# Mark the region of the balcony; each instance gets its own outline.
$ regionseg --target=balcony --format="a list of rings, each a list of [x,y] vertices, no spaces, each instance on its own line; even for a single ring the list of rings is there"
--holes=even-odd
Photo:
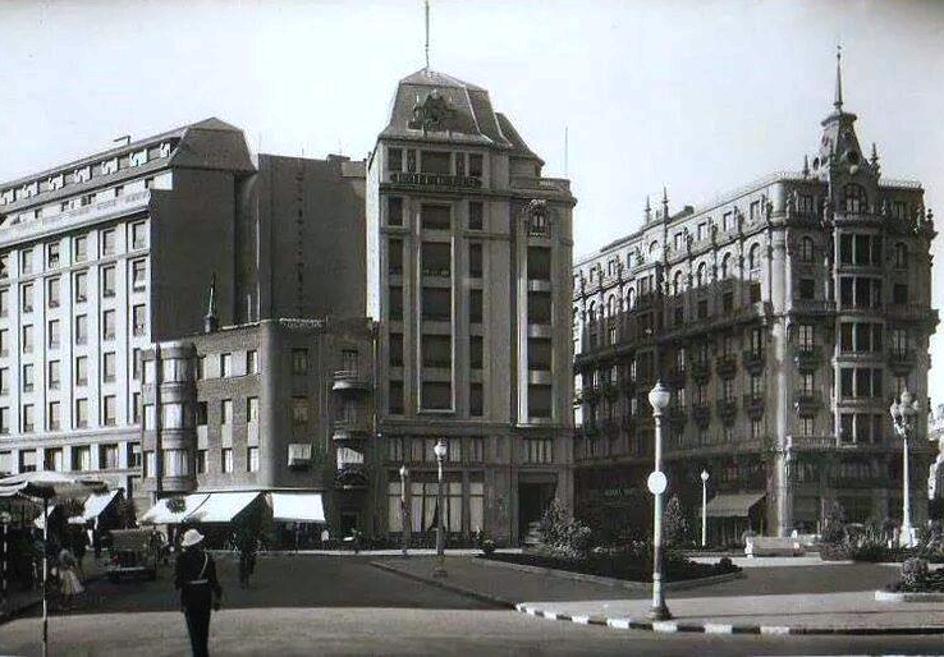
[[[814,369],[820,365],[823,359],[821,349],[815,346],[799,347],[794,356],[794,363],[801,369]]]
[[[690,367],[691,375],[693,380],[699,383],[707,382],[710,378],[711,374],[710,363],[706,358],[705,360],[696,360],[691,362]]]
[[[743,405],[748,414],[754,418],[763,414],[765,406],[765,399],[763,393],[749,393],[743,395]]]
[[[765,362],[765,353],[761,350],[752,350],[743,350],[742,357],[744,368],[753,373],[758,372],[764,368]]]
[[[837,448],[837,442],[835,436],[802,436],[792,435],[788,437],[788,443],[791,450],[798,451],[831,451]]]
[[[716,370],[720,378],[731,378],[737,373],[737,359],[735,355],[729,354],[725,354],[717,357],[716,360]]]
[[[906,373],[916,365],[916,353],[912,350],[891,350],[888,355],[888,363],[890,368],[894,371],[901,373]]]
[[[827,314],[835,311],[836,305],[834,301],[809,299],[802,299],[794,298],[792,302],[791,310],[794,312],[808,314]]]
[[[307,469],[311,466],[312,460],[312,445],[309,443],[293,443],[288,445],[288,467],[292,469]]]
[[[738,404],[735,397],[727,399],[718,399],[716,402],[716,407],[718,415],[723,418],[728,419],[736,416]]]
[[[335,391],[365,391],[369,389],[370,385],[368,379],[357,370],[342,370],[334,372],[333,378],[333,385],[332,389]]]
[[[917,304],[893,304],[885,306],[886,316],[899,321],[927,321],[936,324],[938,319],[937,312],[925,305]]]
[[[819,391],[810,391],[798,390],[795,394],[795,409],[800,413],[816,411],[823,406],[822,396]]]
[[[367,421],[360,418],[336,420],[332,425],[332,440],[336,442],[343,442],[358,441],[366,439],[369,435],[370,431]]]
[[[710,423],[711,415],[711,408],[709,403],[706,402],[702,403],[697,403],[692,405],[692,415],[693,419],[697,425],[702,427],[706,426]]]

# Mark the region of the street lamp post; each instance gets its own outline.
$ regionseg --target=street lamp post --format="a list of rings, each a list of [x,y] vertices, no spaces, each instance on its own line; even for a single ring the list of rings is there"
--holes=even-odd
[[[446,441],[441,437],[434,447],[434,452],[437,460],[438,470],[437,515],[437,532],[436,536],[437,548],[437,564],[433,573],[433,577],[444,577],[447,575],[445,567],[444,552],[445,543],[444,530],[443,480],[443,466],[447,451]]]
[[[407,486],[409,471],[405,464],[399,470],[401,481],[401,525],[402,547],[402,553],[404,557],[408,556],[408,549],[410,541],[410,531],[411,529],[408,509]]]
[[[3,551],[2,574],[2,590],[0,590],[0,599],[2,599],[2,608],[5,612],[8,602],[8,572],[9,554],[8,533],[9,525],[12,520],[11,514],[5,511],[0,513],[0,525],[2,525],[2,547]]]
[[[901,394],[899,401],[893,401],[890,411],[896,433],[901,437],[903,449],[903,516],[899,539],[899,546],[911,548],[915,546],[915,538],[913,529],[911,524],[909,482],[910,477],[909,468],[909,455],[908,440],[915,430],[916,422],[920,408],[918,400],[914,399],[910,392],[906,389]]]
[[[664,599],[662,584],[662,531],[663,497],[667,484],[666,478],[662,470],[662,416],[670,401],[670,390],[659,380],[650,392],[648,398],[653,410],[655,440],[654,449],[654,470],[649,478],[648,486],[654,497],[653,558],[652,593],[652,605],[648,616],[654,620],[664,620],[672,618]]]
[[[701,544],[702,548],[706,547],[707,539],[707,490],[706,486],[709,478],[709,473],[703,469],[700,476],[702,484],[702,509]]]

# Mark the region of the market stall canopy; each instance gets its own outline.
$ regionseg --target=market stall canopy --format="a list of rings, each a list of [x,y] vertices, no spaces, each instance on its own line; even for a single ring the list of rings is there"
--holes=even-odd
[[[44,516],[41,511],[40,513],[33,521],[34,526],[39,529],[43,529],[45,524],[45,520]],[[46,510],[45,517],[49,517],[53,513],[58,506],[54,504],[50,504]]]
[[[751,508],[767,495],[765,492],[756,492],[754,493],[722,494],[717,495],[708,502],[706,506],[706,515],[709,517],[721,518],[730,517],[748,517]]]
[[[203,493],[189,494],[182,498],[184,501],[184,509],[178,512],[171,511],[168,507],[168,503],[172,498],[164,498],[157,501],[142,517],[140,521],[143,524],[178,524],[186,521],[187,517],[205,503],[210,494]]]
[[[198,508],[187,515],[186,522],[209,523],[225,523],[231,521],[261,494],[257,491],[251,492],[239,492],[211,493],[206,501]]]
[[[13,475],[0,479],[0,497],[9,497],[19,495],[35,498],[48,499],[84,499],[93,492],[102,492],[107,490],[107,485],[101,481],[77,477],[53,471],[35,471]]]
[[[109,492],[92,494],[85,500],[82,514],[70,517],[68,523],[81,525],[94,520],[105,511],[118,495],[119,490],[107,491]]]
[[[282,521],[320,523],[326,523],[323,505],[322,494],[310,492],[270,492],[273,520]]]

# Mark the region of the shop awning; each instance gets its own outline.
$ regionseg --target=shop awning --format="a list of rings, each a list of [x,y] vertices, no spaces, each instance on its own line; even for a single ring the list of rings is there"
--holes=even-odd
[[[116,497],[119,491],[117,489],[109,492],[92,494],[85,500],[82,514],[71,517],[68,522],[71,524],[84,524],[97,518],[100,514],[104,512]]]
[[[225,523],[231,521],[261,494],[257,491],[250,492],[236,492],[214,493],[209,494],[208,499],[198,508],[187,515],[186,521],[198,523]]]
[[[153,507],[146,512],[140,521],[143,524],[178,524],[184,522],[188,516],[202,506],[209,497],[209,494],[201,493],[187,495],[183,498],[185,505],[184,510],[177,512],[172,512],[167,505],[170,498],[165,498],[158,500]]]
[[[322,523],[326,522],[321,494],[308,492],[270,492],[274,520],[279,521]]]
[[[706,508],[706,515],[709,517],[721,518],[728,517],[747,517],[751,508],[767,495],[764,491],[754,493],[722,494],[717,495],[708,502]]]

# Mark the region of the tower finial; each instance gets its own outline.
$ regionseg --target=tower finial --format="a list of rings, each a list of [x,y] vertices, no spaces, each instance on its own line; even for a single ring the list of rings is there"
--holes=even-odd
[[[809,160],[807,155],[804,155],[804,159],[802,173],[804,178],[808,177],[810,173]]]
[[[644,211],[645,219],[645,223],[649,222],[651,218],[651,212],[650,197],[647,193]]]
[[[667,193],[667,187],[663,184],[663,197],[662,201],[663,209],[663,216],[666,220],[669,215],[669,203]]]
[[[842,49],[841,44],[837,44],[837,49],[836,58],[837,62],[836,67],[836,81],[834,107],[839,111],[841,111],[843,103],[842,92],[841,64],[841,55]]]
[[[428,72],[430,66],[429,57],[429,47],[430,25],[430,11],[429,0],[425,0],[425,68]]]

